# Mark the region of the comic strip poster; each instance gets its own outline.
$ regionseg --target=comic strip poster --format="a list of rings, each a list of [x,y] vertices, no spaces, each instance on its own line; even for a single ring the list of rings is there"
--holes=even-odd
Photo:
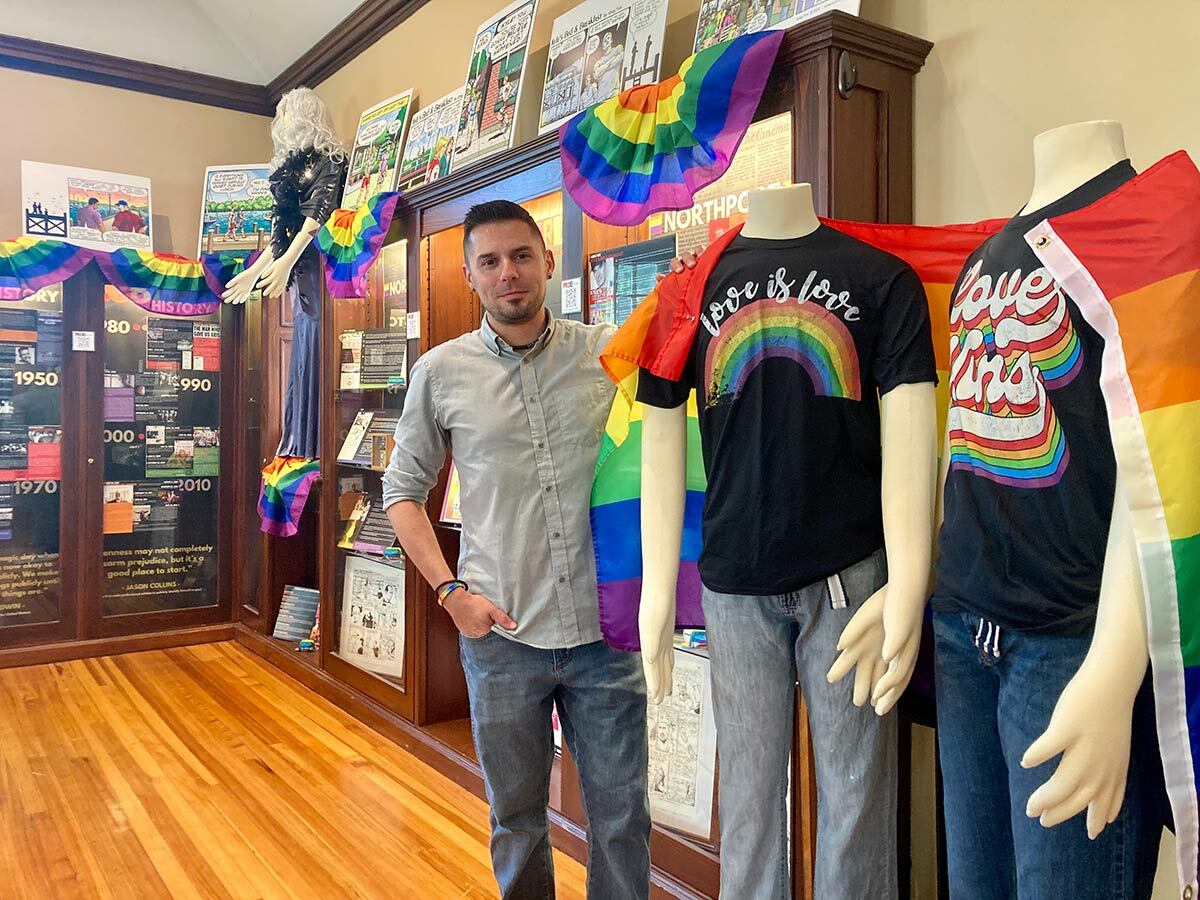
[[[405,609],[404,586],[405,566],[379,562],[348,554],[345,563],[338,655],[359,667],[378,674],[404,677],[404,615]]]
[[[667,11],[667,0],[588,0],[554,20],[542,97],[539,133],[551,131],[582,110],[608,99],[630,87],[658,82]]]
[[[341,206],[347,209],[357,209],[378,193],[395,190],[402,156],[402,151],[412,104],[412,89],[390,98],[364,111],[360,117],[351,152]]]
[[[659,704],[649,704],[647,719],[649,742],[649,802],[653,821],[707,841],[711,839],[716,761],[716,732],[712,701],[708,656],[675,648],[671,693]]]
[[[212,166],[206,169],[203,189],[197,258],[208,252],[211,240],[211,251],[258,249],[260,236],[264,246],[269,243],[273,202],[269,182],[270,166],[266,163],[257,164]]]
[[[413,116],[398,179],[398,189],[410,190],[433,182],[449,173],[465,89],[461,87],[418,111]]]
[[[860,0],[703,0],[699,15],[693,53],[746,34],[772,29],[786,28],[831,10],[840,10],[855,15],[859,13]]]
[[[451,170],[456,171],[512,146],[521,87],[538,0],[516,0],[477,29],[464,90],[464,97],[457,130]]]
[[[150,180],[144,177],[22,160],[22,234],[36,238],[54,238],[91,249],[110,250],[125,247],[152,250]]]

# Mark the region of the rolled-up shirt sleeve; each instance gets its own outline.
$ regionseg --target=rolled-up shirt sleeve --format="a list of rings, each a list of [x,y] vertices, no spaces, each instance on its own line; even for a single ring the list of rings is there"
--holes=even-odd
[[[423,360],[413,365],[401,417],[395,432],[395,447],[383,478],[383,504],[385,509],[398,502],[408,500],[424,504],[444,463],[449,443],[449,437],[439,419],[432,376]]]

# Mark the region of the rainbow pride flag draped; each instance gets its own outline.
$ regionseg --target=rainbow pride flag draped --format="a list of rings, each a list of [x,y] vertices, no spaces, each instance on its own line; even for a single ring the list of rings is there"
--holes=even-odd
[[[278,536],[290,537],[298,532],[298,523],[312,486],[320,472],[320,464],[318,460],[299,457],[282,457],[276,456],[262,471],[262,484],[258,506],[262,523],[261,530],[266,533]]]
[[[573,117],[559,129],[564,186],[585,213],[598,221],[620,226],[637,225],[653,212],[689,208],[696,192],[719,178],[727,170],[756,111],[782,39],[783,31],[768,31],[746,35],[698,52],[684,61],[677,74],[657,84],[634,87]]]
[[[1200,316],[1200,171],[1185,153],[1170,156],[1090,207],[1040,223],[1025,236],[1036,254],[1105,340],[1101,379],[1120,476],[1132,514],[1144,592],[1160,746],[1178,840],[1179,882],[1196,893],[1200,846],[1200,510]],[[614,502],[637,504],[640,492],[640,449],[625,448],[640,438],[638,406],[635,402],[638,367],[670,379],[681,376],[694,335],[705,281],[731,235],[726,235],[705,252],[693,271],[667,277],[613,337],[601,360],[619,388],[608,422],[591,498],[604,637],[625,648],[636,644],[638,594],[613,576],[640,579],[640,518],[627,518],[617,528],[604,528]],[[950,293],[967,257],[1004,222],[993,220],[973,224],[932,227],[826,221],[831,226],[906,259],[919,274],[929,298],[939,373],[939,430],[946,428]],[[699,532],[699,516],[692,493],[704,489],[691,470],[698,453],[698,431],[689,429],[688,501],[684,527]],[[680,577],[678,625],[702,625],[695,584]],[[685,536],[682,564],[695,560],[699,546]]]
[[[327,287],[331,296],[336,298],[365,297],[367,273],[377,258],[392,221],[400,195],[398,192],[385,192],[373,196],[357,210],[336,209],[317,233],[315,241],[326,260],[325,270]]]
[[[26,237],[19,237],[12,240],[0,242],[0,300],[21,300],[48,286],[60,283],[83,269],[93,259],[93,251],[60,241]]]
[[[184,316],[207,315],[219,308],[221,302],[219,294],[213,292],[206,277],[203,263],[180,256],[122,247],[109,253],[97,252],[94,258],[106,279],[123,294],[153,313]]]
[[[150,312],[160,315],[195,316],[210,314],[218,308],[225,283],[245,265],[250,251],[224,251],[193,260],[180,256],[126,248],[106,251],[80,247],[53,239],[21,237],[0,243],[0,300],[21,300],[48,286],[63,282],[94,261],[107,281],[133,302]]]

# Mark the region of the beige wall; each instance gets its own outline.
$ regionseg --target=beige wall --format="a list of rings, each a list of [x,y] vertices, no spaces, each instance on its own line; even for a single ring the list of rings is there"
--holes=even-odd
[[[1200,80],[1195,73],[1196,39],[1200,31],[1200,9],[1194,0],[1166,0],[1132,5],[1124,0],[1092,0],[1086,4],[1033,0],[863,0],[863,12],[868,18],[930,40],[936,45],[916,83],[915,197],[917,222],[933,224],[1014,213],[1028,198],[1032,178],[1031,141],[1035,133],[1064,124],[1108,117],[1123,123],[1133,164],[1141,170],[1176,148],[1200,154]]]
[[[5,116],[4,134],[0,137],[0,172],[6,189],[0,192],[0,239],[20,234],[20,161],[24,159],[146,176],[151,179],[155,249],[195,257],[204,169],[209,165],[267,161],[270,157],[269,118],[74,81],[0,68],[0,88]]]

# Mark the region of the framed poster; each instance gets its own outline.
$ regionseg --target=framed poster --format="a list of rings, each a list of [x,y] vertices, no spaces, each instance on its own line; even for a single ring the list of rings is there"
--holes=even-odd
[[[676,255],[676,237],[672,234],[592,254],[589,259],[589,324],[606,323],[621,326],[636,307],[657,285],[657,276],[668,272],[670,262]]]
[[[649,792],[651,815],[654,822],[707,841],[711,840],[716,760],[716,731],[712,703],[709,658],[704,654],[675,647],[672,692],[661,703],[648,705],[649,762]]]
[[[395,190],[412,101],[413,90],[409,89],[367,109],[361,114],[350,154],[345,187],[341,203],[342,208],[356,209],[377,193]]]
[[[153,250],[151,227],[152,218],[150,180],[144,177],[22,160],[22,234],[36,238],[55,238],[92,249],[109,250],[124,247]]]
[[[678,252],[698,251],[731,228],[745,222],[748,210],[748,194],[751,189],[788,186],[792,183],[792,113],[786,112],[751,124],[727,172],[717,181],[696,193],[692,208],[653,214],[648,218],[649,232],[652,237],[675,234]]]
[[[404,587],[405,565],[388,564],[348,554],[345,560],[339,649],[338,654],[364,670],[394,677],[404,677],[404,640],[405,606]]]
[[[449,475],[439,518],[440,523],[458,528],[462,527],[461,502],[461,485],[456,466],[452,459]]]
[[[516,0],[479,27],[476,34],[464,89],[464,98],[457,129],[451,171],[456,171],[512,146],[522,82],[538,0]]]
[[[201,207],[201,216],[197,254],[197,259],[206,252],[208,235],[212,235],[212,252],[223,250],[257,249],[258,235],[262,232],[264,244],[269,243],[273,200],[269,182],[270,166],[266,163],[240,165],[214,166],[206,168]]]
[[[449,174],[453,155],[454,141],[462,108],[465,87],[461,87],[418,111],[413,116],[398,178],[398,188],[404,190],[414,189]]]
[[[734,39],[740,36],[765,30],[787,28],[801,21],[835,9],[858,15],[861,0],[702,0],[698,18],[693,53],[722,42]]]
[[[539,135],[554,130],[578,112],[632,87],[658,82],[667,11],[667,0],[587,0],[554,20],[541,103]]]

